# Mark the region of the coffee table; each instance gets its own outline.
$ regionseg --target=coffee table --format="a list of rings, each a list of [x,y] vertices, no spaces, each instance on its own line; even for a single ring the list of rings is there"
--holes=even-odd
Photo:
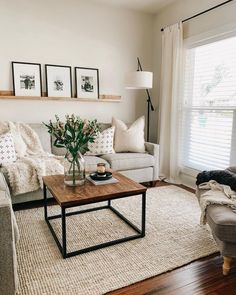
[[[117,183],[100,185],[96,186],[88,181],[83,186],[73,187],[66,186],[64,183],[64,175],[55,175],[42,177],[44,185],[43,189],[44,193],[44,214],[45,220],[60,251],[63,257],[66,258],[102,248],[113,245],[144,237],[145,235],[146,199],[146,187],[143,186],[117,172],[113,172],[113,176],[120,182]],[[104,209],[108,209],[112,211],[122,220],[133,229],[136,233],[129,236],[106,242],[70,252],[67,251],[66,217],[67,218],[72,215],[85,213]],[[141,230],[118,211],[112,205],[112,200],[129,197],[135,195],[140,195],[142,201]],[[47,193],[48,189],[55,199],[57,203],[61,208],[61,214],[52,216],[48,216],[47,206],[48,208],[48,198]],[[62,230],[62,242],[61,244],[49,220],[61,218]],[[75,212],[66,212],[66,208],[78,207],[89,204],[99,203],[107,200],[107,204],[99,207],[86,209],[81,209]]]

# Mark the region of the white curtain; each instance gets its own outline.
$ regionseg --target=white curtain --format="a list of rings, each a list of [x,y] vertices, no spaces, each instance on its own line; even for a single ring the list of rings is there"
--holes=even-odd
[[[181,109],[181,101],[180,97],[181,89],[183,54],[183,35],[182,22],[165,28],[162,34],[162,66],[161,75],[160,98],[160,178],[173,183],[180,183],[179,174],[179,162],[178,158],[179,150],[179,141],[180,137],[179,130],[179,117]]]

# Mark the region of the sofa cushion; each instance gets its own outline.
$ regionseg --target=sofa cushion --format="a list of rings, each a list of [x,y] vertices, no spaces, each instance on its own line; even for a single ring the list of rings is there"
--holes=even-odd
[[[154,158],[152,155],[145,153],[117,153],[113,154],[109,154],[103,155],[100,157],[108,162],[113,170],[117,170],[118,171],[123,170],[127,170],[144,168],[152,166],[154,166]]]
[[[39,123],[32,123],[28,124],[38,135],[41,143],[44,150],[45,151],[51,153],[51,136],[48,132],[46,127],[43,124]]]
[[[87,172],[93,172],[97,170],[97,165],[98,163],[102,163],[106,164],[106,168],[110,168],[110,167],[109,163],[105,160],[99,157],[93,156],[84,156],[85,162],[85,168]]]
[[[54,145],[55,139],[56,139],[54,135],[52,135],[51,138],[51,146],[52,154],[60,156],[65,156],[66,154],[66,148],[59,148],[55,146]]]
[[[224,241],[236,243],[236,213],[232,211],[232,209],[226,206],[220,205],[209,205],[207,209],[207,221],[212,230],[219,240]]]
[[[125,176],[139,183],[148,182],[153,179],[153,167],[146,167],[148,168],[144,168],[129,170],[123,170],[125,171],[120,170],[119,172]]]

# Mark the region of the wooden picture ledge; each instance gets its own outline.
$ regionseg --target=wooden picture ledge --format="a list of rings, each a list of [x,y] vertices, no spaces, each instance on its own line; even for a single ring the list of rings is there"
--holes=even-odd
[[[15,96],[13,95],[13,91],[4,90],[0,90],[0,100],[31,100],[50,101],[59,101],[78,102],[117,102],[115,103],[121,102],[121,96],[115,95],[100,95],[99,99],[77,98],[75,97],[47,97],[45,92],[44,94],[43,92],[43,96],[39,97],[23,96]]]

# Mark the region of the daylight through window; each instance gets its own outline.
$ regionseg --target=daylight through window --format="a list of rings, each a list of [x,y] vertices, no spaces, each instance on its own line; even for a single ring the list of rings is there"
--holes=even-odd
[[[185,167],[193,168],[199,170],[224,169],[231,165],[236,164],[236,37],[229,38],[205,45],[186,50],[184,95],[184,112],[182,128],[183,132],[182,151],[182,162]]]

